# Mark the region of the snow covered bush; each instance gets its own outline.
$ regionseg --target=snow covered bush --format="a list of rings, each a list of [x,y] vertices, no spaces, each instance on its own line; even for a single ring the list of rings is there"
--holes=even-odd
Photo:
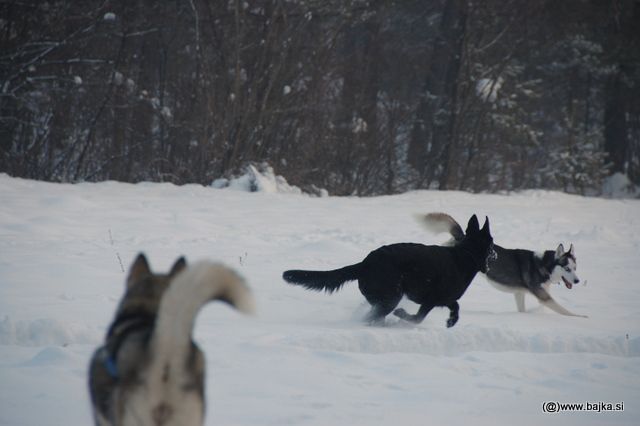
[[[244,173],[238,176],[230,178],[219,178],[213,181],[211,186],[220,189],[227,188],[235,190],[250,192],[281,193],[308,194],[318,196],[328,196],[328,192],[324,189],[313,187],[304,191],[298,187],[289,184],[283,176],[276,175],[272,167],[265,163],[262,163],[258,165],[250,164],[246,166]]]
[[[640,198],[640,189],[633,184],[627,175],[620,173],[616,173],[603,180],[602,189],[602,195],[611,198]]]

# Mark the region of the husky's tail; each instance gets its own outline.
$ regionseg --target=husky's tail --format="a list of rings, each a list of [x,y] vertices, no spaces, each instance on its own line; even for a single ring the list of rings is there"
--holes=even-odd
[[[435,233],[449,233],[457,243],[464,239],[465,235],[463,230],[457,222],[449,214],[437,212],[435,213],[429,213],[425,215],[416,215],[416,219],[429,231]]]
[[[219,300],[227,303],[242,312],[249,314],[255,312],[254,301],[249,289],[240,275],[233,270],[221,264],[205,261],[201,261],[187,267],[176,275],[161,300],[152,338],[151,349],[169,357],[181,354],[177,352],[189,350],[195,318],[201,307],[211,301]],[[179,355],[173,359],[180,359]]]
[[[320,291],[324,290],[329,293],[339,290],[345,282],[355,280],[360,277],[362,267],[362,263],[351,265],[339,269],[328,271],[287,270],[283,274],[283,279],[289,283],[299,285],[311,290]]]

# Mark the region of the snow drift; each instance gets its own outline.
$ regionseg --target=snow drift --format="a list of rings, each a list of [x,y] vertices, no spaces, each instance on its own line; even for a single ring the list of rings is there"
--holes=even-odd
[[[136,253],[145,252],[154,271],[166,271],[178,255],[185,255],[190,263],[203,258],[224,262],[246,277],[259,305],[257,318],[245,318],[223,304],[210,304],[197,318],[195,337],[207,358],[207,425],[383,425],[392,423],[566,425],[635,425],[640,414],[636,401],[640,400],[640,288],[638,281],[640,250],[640,201],[589,198],[542,191],[529,191],[508,196],[429,191],[374,198],[311,197],[274,189],[250,194],[195,185],[99,183],[67,185],[0,177],[0,425],[89,424],[91,420],[86,382],[87,363],[94,348],[101,342],[124,288],[125,273]],[[559,303],[589,319],[558,316],[527,297],[527,313],[518,313],[512,296],[495,290],[479,275],[461,300],[460,321],[453,329],[445,328],[446,310],[436,309],[417,327],[390,317],[384,327],[366,327],[359,319],[367,309],[355,283],[347,284],[340,292],[328,296],[285,284],[280,273],[290,268],[329,269],[360,261],[370,251],[384,244],[406,241],[440,244],[449,236],[424,233],[411,214],[445,210],[461,222],[473,213],[490,216],[495,241],[504,246],[540,250],[575,244],[579,276],[588,286],[552,286],[551,293]],[[606,413],[570,412],[550,415],[541,411],[543,402],[625,402],[625,412]],[[406,300],[401,303],[409,312],[418,308]]]

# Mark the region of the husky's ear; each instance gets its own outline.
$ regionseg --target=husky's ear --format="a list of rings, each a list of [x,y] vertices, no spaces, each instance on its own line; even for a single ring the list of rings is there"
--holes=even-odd
[[[569,253],[571,256],[575,258],[575,252],[573,244],[570,245]]]
[[[129,274],[127,280],[127,287],[131,287],[135,283],[139,281],[143,276],[152,274],[150,268],[146,258],[141,252],[136,258],[130,269]]]
[[[485,220],[484,224],[482,228],[482,231],[487,234],[490,235],[490,229],[489,220],[487,216],[485,216]]]
[[[186,261],[184,257],[180,257],[180,258],[176,260],[169,273],[169,277],[172,277],[184,269],[187,265]]]
[[[476,215],[474,214],[469,220],[465,234],[474,233],[479,231],[479,223]]]
[[[560,243],[556,250],[555,254],[555,258],[557,259],[561,257],[564,253],[564,248],[562,243]]]

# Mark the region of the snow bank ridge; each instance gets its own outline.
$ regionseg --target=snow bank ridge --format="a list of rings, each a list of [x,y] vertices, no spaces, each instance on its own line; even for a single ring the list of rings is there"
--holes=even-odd
[[[626,357],[640,357],[640,337],[630,338],[626,336],[604,336],[598,337],[574,335],[562,335],[547,333],[528,334],[494,328],[462,327],[455,330],[436,329],[432,330],[424,329],[404,330],[394,327],[388,331],[378,329],[347,332],[343,330],[310,335],[308,334],[286,338],[284,343],[316,350],[375,354],[384,353],[417,353],[438,356],[450,356],[470,352],[519,352],[542,353],[598,353],[608,355]]]
[[[51,318],[44,318],[26,321],[13,321],[8,315],[0,323],[0,345],[35,346],[65,346],[74,343],[95,343],[97,340],[89,330],[82,326],[66,324]]]

